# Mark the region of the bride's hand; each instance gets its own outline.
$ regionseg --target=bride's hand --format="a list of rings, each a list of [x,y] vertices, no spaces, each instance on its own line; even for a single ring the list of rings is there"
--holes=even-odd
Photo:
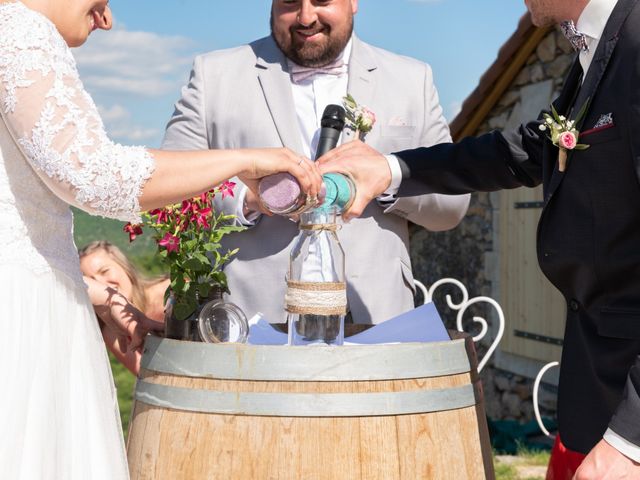
[[[287,172],[294,176],[299,182],[303,191],[313,197],[317,197],[321,189],[322,183],[322,179],[319,168],[316,164],[307,158],[299,155],[286,148],[271,148],[269,149],[258,149],[245,151],[250,157],[250,162],[248,166],[238,177],[254,192],[257,192],[257,186],[260,178],[273,174],[281,172]]]

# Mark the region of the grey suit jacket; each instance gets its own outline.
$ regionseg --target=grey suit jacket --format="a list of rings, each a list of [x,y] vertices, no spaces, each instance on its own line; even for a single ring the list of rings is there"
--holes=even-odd
[[[197,56],[189,83],[185,86],[166,131],[163,148],[169,150],[258,147],[286,147],[301,153],[301,142],[286,59],[270,36],[247,45]],[[408,220],[434,231],[455,228],[466,212],[470,197],[431,194],[399,199],[385,210],[373,201],[363,215],[343,227],[338,234],[345,252],[349,307],[356,323],[378,323],[412,308],[414,288],[409,255]],[[377,115],[377,123],[365,140],[383,153],[450,141],[449,131],[441,110],[429,65],[376,48],[354,37],[349,69],[348,90],[359,103],[368,106]],[[284,299],[290,247],[298,232],[296,224],[287,218],[262,216],[255,226],[224,239],[224,247],[240,249],[238,253],[225,269],[229,281],[230,299],[251,316],[260,311],[271,323],[285,322]],[[216,208],[232,213],[237,211],[236,199],[217,199]],[[342,141],[349,141],[352,132],[345,130]]]

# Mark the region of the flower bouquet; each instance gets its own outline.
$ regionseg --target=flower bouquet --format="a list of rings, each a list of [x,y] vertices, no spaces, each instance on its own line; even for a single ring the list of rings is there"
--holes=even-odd
[[[166,301],[170,294],[173,296],[173,316],[178,320],[185,320],[195,313],[201,302],[208,298],[213,288],[217,287],[223,292],[227,290],[226,276],[222,269],[225,263],[236,253],[238,249],[221,252],[221,240],[224,235],[245,229],[232,224],[235,215],[216,214],[211,206],[214,195],[233,196],[234,182],[224,182],[223,184],[196,197],[159,209],[155,209],[142,214],[143,223],[138,225],[126,224],[124,228],[132,241],[143,232],[142,226],[152,228],[157,243],[159,256],[169,269],[170,287],[165,296]]]

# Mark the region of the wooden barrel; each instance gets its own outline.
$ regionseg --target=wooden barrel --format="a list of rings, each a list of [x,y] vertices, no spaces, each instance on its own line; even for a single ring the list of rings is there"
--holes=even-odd
[[[472,340],[466,336],[447,342],[388,345],[328,347],[302,347],[207,344],[148,337],[135,394],[136,401],[128,439],[128,458],[132,480],[292,479],[371,480],[411,479],[458,480],[495,478],[480,385],[475,369],[475,353]]]

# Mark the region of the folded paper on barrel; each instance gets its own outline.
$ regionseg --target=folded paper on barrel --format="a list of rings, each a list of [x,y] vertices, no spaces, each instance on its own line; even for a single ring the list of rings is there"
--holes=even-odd
[[[404,313],[382,323],[373,326],[365,331],[346,338],[344,345],[385,344],[416,342],[425,342],[446,341],[451,340],[434,304],[431,302]],[[287,335],[277,330],[263,317],[260,312],[249,320],[249,332],[248,343],[256,345],[285,345],[287,341]]]

